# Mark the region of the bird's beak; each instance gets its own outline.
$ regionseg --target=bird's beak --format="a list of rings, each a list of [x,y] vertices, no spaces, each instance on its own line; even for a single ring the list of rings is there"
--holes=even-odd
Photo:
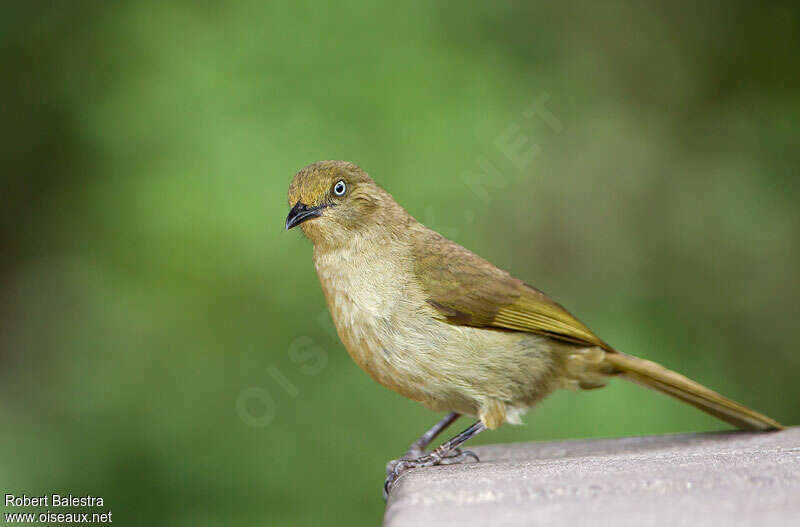
[[[322,210],[326,206],[322,205],[314,207],[310,207],[298,201],[290,211],[286,219],[285,228],[288,230],[304,222],[322,215]]]

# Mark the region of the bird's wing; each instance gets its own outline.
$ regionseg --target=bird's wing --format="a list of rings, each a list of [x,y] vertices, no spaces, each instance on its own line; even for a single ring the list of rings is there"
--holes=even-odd
[[[471,252],[432,231],[427,231],[424,236],[418,237],[414,250],[415,273],[427,297],[428,303],[436,309],[443,320],[451,324],[501,329],[542,334],[553,338],[578,344],[611,348],[561,306],[536,288],[526,284]]]

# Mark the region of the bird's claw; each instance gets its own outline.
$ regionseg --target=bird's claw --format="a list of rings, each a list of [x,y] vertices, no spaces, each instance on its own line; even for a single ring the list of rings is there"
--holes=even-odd
[[[446,465],[463,463],[470,459],[480,462],[479,458],[473,451],[463,451],[459,448],[455,448],[443,455],[435,451],[427,455],[421,455],[415,459],[405,456],[400,459],[389,461],[386,467],[387,476],[384,484],[383,493],[384,500],[388,499],[389,492],[398,478],[409,470],[416,468],[440,465]]]
[[[476,462],[480,462],[479,456],[472,451],[466,450],[456,449],[441,460],[438,464],[443,465],[458,464],[466,462],[470,458]]]

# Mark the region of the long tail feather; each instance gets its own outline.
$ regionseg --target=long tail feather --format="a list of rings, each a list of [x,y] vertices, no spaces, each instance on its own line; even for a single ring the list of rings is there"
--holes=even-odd
[[[606,352],[605,361],[630,380],[655,390],[675,397],[737,427],[748,430],[778,430],[784,427],[774,420],[749,408],[729,399],[710,389],[654,362],[617,352]]]

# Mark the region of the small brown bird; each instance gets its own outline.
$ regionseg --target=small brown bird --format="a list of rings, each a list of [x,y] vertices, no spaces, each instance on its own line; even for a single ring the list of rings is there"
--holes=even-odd
[[[412,444],[405,456],[388,463],[384,498],[399,475],[411,468],[461,462],[476,455],[458,448],[467,440],[485,429],[495,429],[504,423],[520,423],[520,415],[557,388],[590,389],[604,386],[612,376],[619,376],[680,399],[735,426],[755,430],[780,430],[781,424],[656,363],[618,352],[545,294],[417,222],[359,167],[345,161],[321,161],[303,168],[295,176],[288,191],[290,210],[285,225],[287,230],[299,225],[314,245],[314,263],[338,334],[354,361],[377,382],[435,411],[447,411],[448,415]],[[434,438],[462,414],[477,416],[478,422],[427,454],[425,449]]]

